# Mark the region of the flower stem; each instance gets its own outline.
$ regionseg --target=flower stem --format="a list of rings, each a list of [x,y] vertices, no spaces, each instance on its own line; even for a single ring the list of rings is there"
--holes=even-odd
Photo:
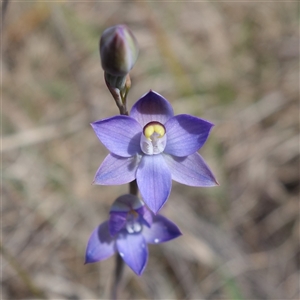
[[[117,300],[117,294],[119,283],[120,283],[123,272],[124,266],[124,262],[119,253],[117,253],[116,258],[116,265],[114,277],[114,280],[111,292],[111,299],[113,300]]]
[[[127,105],[127,101],[126,103],[128,93],[131,86],[131,82],[129,74],[125,76],[121,77],[112,76],[110,75],[105,72],[104,76],[106,84],[110,92],[114,99],[116,104],[119,109],[121,115],[128,115]]]
[[[131,86],[131,82],[130,80],[129,73],[126,78],[125,89],[124,87],[123,94],[119,89],[113,88],[109,85],[109,84],[107,80],[106,79],[106,83],[110,91],[113,96],[118,107],[121,115],[128,115],[128,112],[126,104],[127,96],[129,90]],[[124,262],[121,256],[117,252],[116,259],[116,266],[115,268],[114,279],[111,291],[111,298],[112,300],[116,300],[117,299],[117,295],[118,289],[121,279],[123,272],[124,266]],[[135,180],[129,183],[129,193],[136,196],[138,195],[138,188],[136,180]]]
[[[138,188],[136,180],[135,180],[129,183],[129,193],[134,195],[137,196],[138,196]]]

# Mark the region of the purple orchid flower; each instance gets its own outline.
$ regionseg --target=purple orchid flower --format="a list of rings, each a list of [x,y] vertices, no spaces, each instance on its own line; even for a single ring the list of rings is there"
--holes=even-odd
[[[156,92],[150,91],[137,101],[132,108],[129,116],[120,115],[95,122],[91,124],[97,136],[110,152],[99,168],[94,179],[94,184],[105,185],[116,185],[128,183],[136,179],[137,184],[144,201],[153,212],[157,213],[167,200],[171,190],[172,179],[180,183],[191,186],[206,187],[218,185],[213,174],[203,159],[197,152],[203,145],[207,139],[213,124],[200,118],[184,114],[174,116],[173,109],[169,102]]]
[[[148,258],[148,251],[147,244],[156,244],[168,241],[181,235],[180,231],[176,225],[161,215],[153,215],[139,198],[130,194],[119,196],[111,207],[109,220],[99,225],[93,232],[88,242],[86,253],[86,258],[85,263],[91,263],[103,260],[109,258],[117,251],[129,267],[138,275],[142,274],[146,266]]]

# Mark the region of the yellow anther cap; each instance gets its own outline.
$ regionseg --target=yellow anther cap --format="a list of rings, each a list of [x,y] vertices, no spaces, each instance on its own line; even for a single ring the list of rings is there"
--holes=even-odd
[[[144,128],[144,134],[147,139],[151,139],[152,135],[155,133],[157,134],[159,138],[163,137],[165,134],[165,129],[163,125],[157,122],[149,122]]]
[[[146,137],[146,138],[150,139],[150,138],[154,132],[155,130],[153,125],[149,125],[147,126],[146,126],[144,130],[144,134]]]
[[[160,124],[155,124],[154,127],[154,132],[158,133],[160,136],[161,137],[165,135],[165,128]]]

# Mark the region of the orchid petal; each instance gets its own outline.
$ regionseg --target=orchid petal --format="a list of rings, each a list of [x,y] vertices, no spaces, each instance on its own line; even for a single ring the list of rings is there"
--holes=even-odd
[[[112,205],[110,211],[111,212],[128,212],[131,210],[136,210],[140,208],[144,207],[144,203],[136,196],[131,194],[125,194],[123,195],[118,197]]]
[[[148,258],[148,250],[147,245],[142,234],[124,234],[119,235],[116,243],[118,251],[120,255],[128,266],[138,275],[142,274],[146,266]]]
[[[152,223],[153,219],[153,215],[149,209],[144,205],[144,206],[136,210],[137,213],[141,216],[143,220],[146,224],[146,226],[150,227]]]
[[[207,139],[213,124],[209,122],[193,116],[187,115],[181,114],[183,115],[178,115],[169,119],[165,125],[167,137],[167,143],[164,152],[173,155],[181,157],[190,155],[194,153],[200,149],[203,145]]]
[[[144,201],[151,210],[155,213],[159,211],[167,200],[171,190],[171,174],[169,169],[162,155],[144,155],[137,170],[136,177],[138,186],[141,194]]]
[[[129,157],[141,151],[140,146],[140,139],[142,128],[140,124],[134,119],[127,116],[117,116],[92,123],[91,124],[96,134],[99,139],[109,151],[116,155],[123,157]]]
[[[116,250],[115,243],[115,241],[111,236],[108,229],[108,222],[106,221],[97,227],[93,232],[88,242],[87,248],[86,251],[85,263],[91,263],[103,260],[108,258],[114,254]]]
[[[174,115],[173,109],[169,102],[162,96],[155,92],[150,90],[150,91],[138,100],[133,106],[130,113],[130,117],[136,119],[141,125],[143,127],[150,122],[155,121],[165,125],[166,121]]]
[[[109,154],[104,160],[97,171],[93,182],[94,184],[103,185],[119,185],[127,183],[133,181],[135,178],[136,171],[138,164],[138,156],[134,156],[129,158],[125,158],[121,157],[111,154]]]
[[[186,185],[190,186],[207,187],[214,186],[218,185],[218,184],[212,172],[207,165],[202,157],[197,152],[185,157],[175,157],[170,155],[164,154],[163,155],[168,166],[171,172],[173,180]]]
[[[109,225],[109,231],[111,236],[114,236],[125,226],[126,222],[127,212],[110,212]]]
[[[160,215],[155,215],[157,216],[154,216],[153,222],[150,228],[144,226],[143,229],[143,234],[145,239],[147,243],[155,244],[165,242],[175,238],[181,235],[182,234],[177,226],[172,222],[166,218]]]

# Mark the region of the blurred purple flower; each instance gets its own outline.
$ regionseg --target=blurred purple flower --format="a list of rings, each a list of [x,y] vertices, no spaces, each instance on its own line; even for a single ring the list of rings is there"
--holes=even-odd
[[[105,159],[99,168],[94,179],[94,184],[107,185],[116,185],[128,183],[136,179],[140,191],[144,201],[153,212],[157,213],[167,200],[171,190],[172,179],[180,183],[192,186],[205,187],[214,186],[218,184],[213,174],[203,159],[197,152],[203,145],[207,139],[213,124],[200,118],[184,114],[174,116],[173,109],[169,102],[156,92],[150,91],[136,102],[132,108],[129,116],[120,115],[95,122],[91,124],[97,136],[111,153]]]
[[[138,275],[142,274],[147,263],[148,257],[148,249],[147,244],[156,244],[168,241],[181,235],[180,231],[176,225],[161,215],[153,215],[137,196],[127,194],[119,197],[111,207],[109,220],[99,225],[93,232],[88,242],[86,253],[85,263],[91,263],[107,259],[117,251],[129,267]]]

